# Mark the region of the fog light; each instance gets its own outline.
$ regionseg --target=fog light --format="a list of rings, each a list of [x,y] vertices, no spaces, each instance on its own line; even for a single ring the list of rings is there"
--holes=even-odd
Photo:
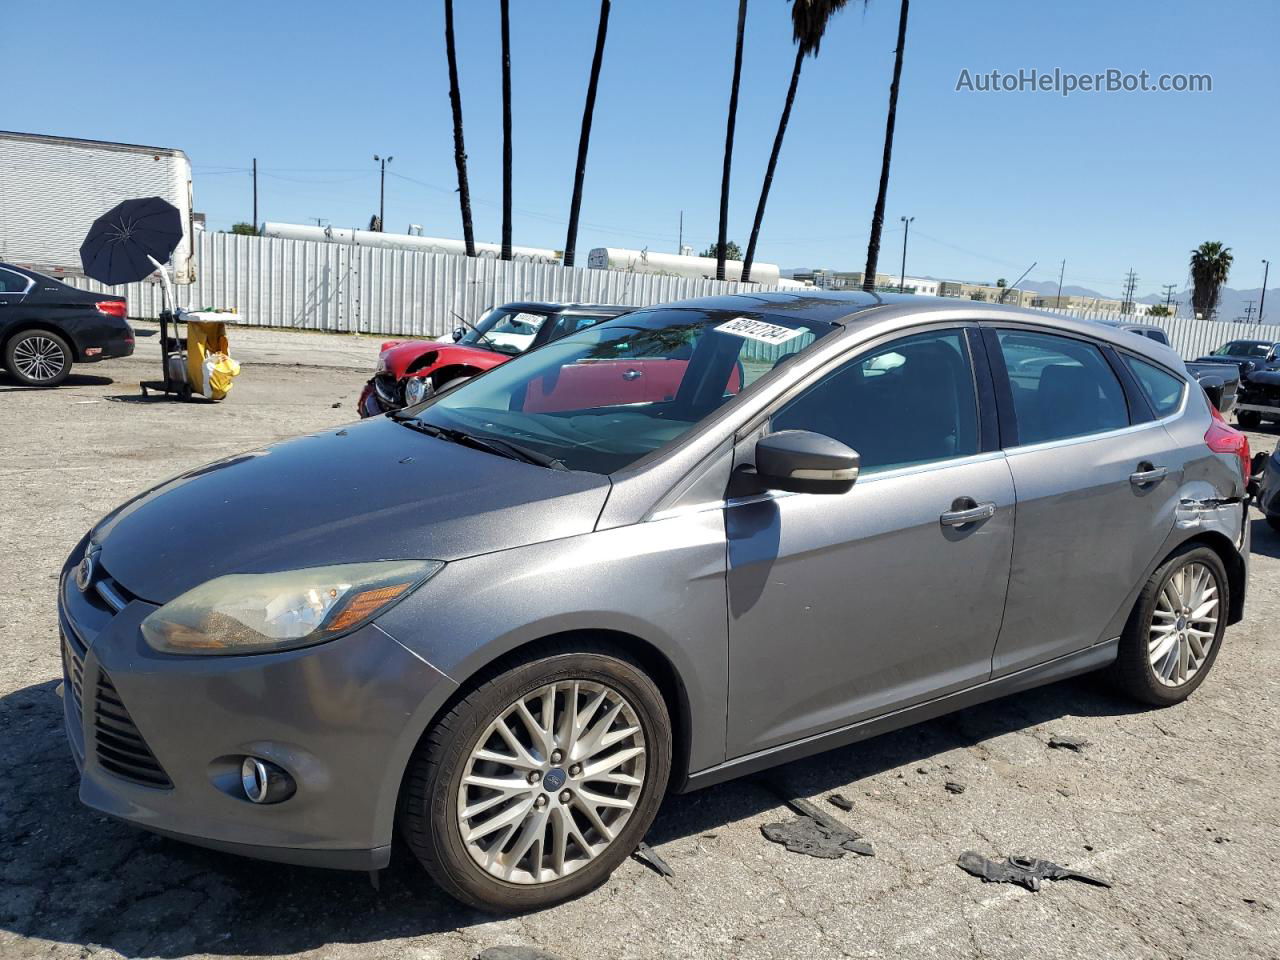
[[[256,804],[270,804],[282,802],[292,796],[296,790],[296,785],[293,779],[284,769],[269,761],[247,755],[241,763],[241,784],[247,799]]]

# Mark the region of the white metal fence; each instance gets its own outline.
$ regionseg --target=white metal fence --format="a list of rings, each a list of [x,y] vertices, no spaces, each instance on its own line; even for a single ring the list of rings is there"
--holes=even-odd
[[[304,241],[213,233],[200,236],[197,247],[197,281],[176,289],[179,305],[237,308],[245,324],[386,335],[440,336],[457,326],[459,316],[473,323],[491,306],[519,299],[640,305],[747,290],[774,290],[773,286],[643,274]],[[155,319],[160,313],[162,296],[159,283],[148,281],[109,289],[128,298],[130,316]],[[83,289],[108,290],[94,281],[78,278],[68,281]]]
[[[380,335],[441,336],[458,325],[458,316],[475,323],[489,306],[522,299],[642,305],[715,294],[778,289],[772,286],[602,270],[283,239],[211,233],[197,239],[197,282],[177,289],[181,305],[237,308],[246,324]],[[1234,338],[1263,338],[1280,334],[1280,326],[1196,320],[1188,317],[1141,318],[1131,315],[1064,309],[1064,314],[1090,319],[1158,324],[1166,331],[1174,347],[1187,359],[1199,356]],[[161,308],[160,284],[149,281],[109,290],[127,296],[132,317],[157,318]],[[93,281],[78,278],[68,281],[85,289],[107,290]]]

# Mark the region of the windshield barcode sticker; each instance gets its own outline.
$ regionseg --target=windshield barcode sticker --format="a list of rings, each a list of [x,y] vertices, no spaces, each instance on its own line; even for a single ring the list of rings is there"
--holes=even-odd
[[[714,327],[717,331],[772,345],[781,344],[803,333],[805,328],[790,328],[745,317],[738,317]]]

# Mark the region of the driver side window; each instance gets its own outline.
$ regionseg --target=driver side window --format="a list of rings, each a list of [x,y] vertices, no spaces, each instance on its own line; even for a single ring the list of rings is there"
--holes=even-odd
[[[860,453],[862,473],[973,455],[979,451],[977,400],[971,362],[962,329],[920,333],[879,346],[829,373],[781,408],[771,418],[770,430],[805,429],[837,439]]]

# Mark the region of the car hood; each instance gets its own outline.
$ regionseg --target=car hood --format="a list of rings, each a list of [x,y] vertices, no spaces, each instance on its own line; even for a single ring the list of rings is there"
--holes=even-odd
[[[374,418],[342,428],[302,437],[218,461],[175,477],[125,503],[102,520],[93,531],[103,568],[130,593],[159,604],[211,578],[235,572],[266,572],[330,564],[391,559],[450,560],[592,531],[611,487],[607,477],[588,473],[551,470],[429,437],[388,418]]]
[[[397,379],[404,377],[409,367],[420,363],[413,372],[424,373],[443,366],[463,365],[486,371],[511,359],[511,355],[476,347],[435,341],[408,341],[382,351],[380,359],[385,369]],[[424,362],[419,363],[427,354],[432,355]]]

